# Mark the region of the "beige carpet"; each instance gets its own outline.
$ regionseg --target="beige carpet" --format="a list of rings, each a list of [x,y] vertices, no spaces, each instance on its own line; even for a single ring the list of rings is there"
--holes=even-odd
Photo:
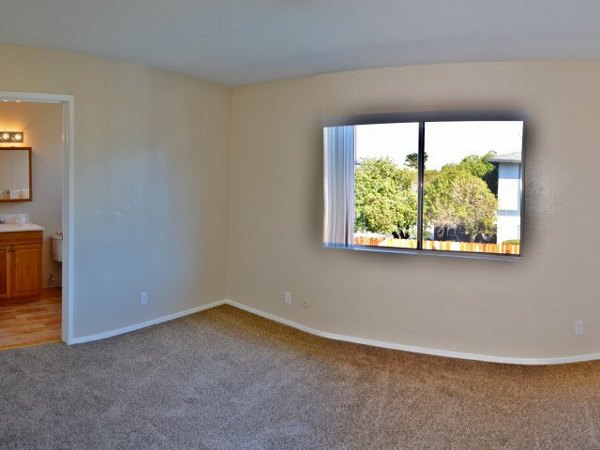
[[[465,449],[600,448],[600,362],[546,367],[524,367],[464,361],[372,348],[320,339],[225,306],[178,320],[104,341],[71,347],[59,344],[0,352],[0,449],[54,448],[69,449],[364,449]]]

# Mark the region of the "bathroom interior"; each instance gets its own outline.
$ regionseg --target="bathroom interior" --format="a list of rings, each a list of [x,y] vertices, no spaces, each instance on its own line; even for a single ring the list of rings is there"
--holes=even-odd
[[[65,140],[64,142],[64,106],[59,103],[12,101],[0,101],[0,350],[52,342],[61,341],[62,263],[62,225]]]

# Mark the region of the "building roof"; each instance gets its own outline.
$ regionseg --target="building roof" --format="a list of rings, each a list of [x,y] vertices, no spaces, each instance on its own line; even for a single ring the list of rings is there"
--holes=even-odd
[[[521,152],[514,152],[516,153],[512,153],[494,156],[487,161],[494,163],[515,163],[520,164],[521,162]]]

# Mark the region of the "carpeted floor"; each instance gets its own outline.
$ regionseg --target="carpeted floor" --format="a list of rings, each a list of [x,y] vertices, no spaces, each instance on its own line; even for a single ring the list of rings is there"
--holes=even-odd
[[[0,352],[0,448],[5,449],[312,449],[379,449],[600,448],[600,362],[546,367],[525,367],[472,362],[405,353],[326,340],[302,333],[226,306],[136,332],[99,342],[69,347],[57,344]]]

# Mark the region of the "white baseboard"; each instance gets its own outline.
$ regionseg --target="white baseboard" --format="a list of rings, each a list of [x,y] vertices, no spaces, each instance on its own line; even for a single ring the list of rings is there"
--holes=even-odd
[[[600,360],[600,353],[596,353],[562,357],[546,358],[526,358],[499,356],[483,354],[460,352],[424,347],[408,345],[369,339],[321,331],[290,320],[279,317],[228,299],[225,299],[224,303],[248,312],[277,322],[320,337],[341,341],[408,352],[478,361],[522,365],[552,365],[596,360]]]
[[[224,299],[218,301],[151,320],[110,331],[88,336],[74,338],[69,344],[77,344],[99,340],[115,336],[182,317],[226,304],[245,311],[319,337],[341,341],[371,346],[415,353],[477,361],[521,365],[551,365],[600,360],[600,353],[595,353],[561,357],[543,358],[524,358],[452,351],[434,348],[416,346],[344,335],[318,330],[307,326],[257,309],[229,299]]]
[[[123,334],[161,323],[183,317],[192,314],[223,305],[227,302],[224,299],[211,303],[190,309],[171,314],[147,321],[113,330],[93,335],[73,338],[68,344],[77,344],[99,340],[108,338]]]

